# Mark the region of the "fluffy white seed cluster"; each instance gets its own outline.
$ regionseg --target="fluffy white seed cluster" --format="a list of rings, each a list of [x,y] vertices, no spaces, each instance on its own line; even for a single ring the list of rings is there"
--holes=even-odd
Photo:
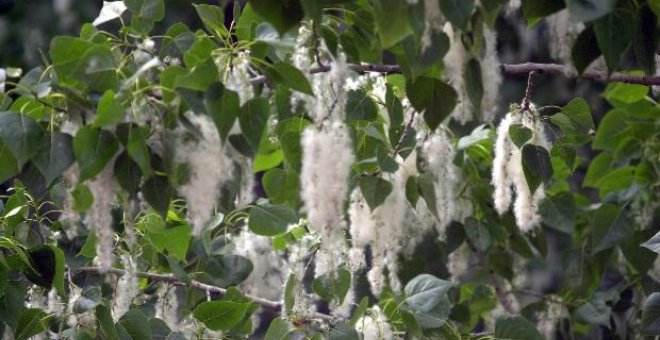
[[[194,114],[187,112],[185,117],[199,130],[201,137],[197,139],[185,133],[183,128],[179,129],[180,135],[180,141],[176,150],[176,162],[188,165],[188,182],[177,189],[186,200],[188,217],[193,226],[193,235],[197,236],[201,234],[210,219],[213,208],[220,197],[221,187],[231,176],[231,162],[226,153],[214,123],[208,116]]]
[[[522,168],[522,151],[514,144],[509,135],[509,128],[515,124],[521,124],[533,132],[533,137],[528,143],[539,145],[547,149],[549,144],[545,136],[544,130],[539,120],[538,113],[531,104],[529,111],[510,111],[501,122],[497,130],[497,139],[495,145],[495,154],[492,173],[492,183],[494,187],[494,202],[496,210],[500,214],[505,213],[511,205],[513,189],[515,192],[514,213],[518,227],[524,232],[529,232],[540,223],[541,219],[538,213],[538,205],[544,197],[544,190],[541,185],[532,195]]]
[[[157,296],[157,300],[155,304],[155,317],[161,319],[172,329],[178,329],[180,324],[179,323],[178,315],[179,303],[175,286],[169,285],[163,283],[158,289],[156,294]]]
[[[391,182],[393,186],[392,191],[381,205],[372,211],[367,204],[363,195],[359,188],[355,189],[351,195],[351,202],[349,208],[350,228],[352,247],[349,260],[351,270],[355,272],[365,266],[364,251],[367,246],[371,246],[372,260],[372,266],[367,275],[372,293],[378,297],[387,282],[393,290],[398,291],[402,288],[397,275],[398,269],[398,261],[397,256],[404,246],[400,240],[404,238],[405,230],[405,219],[408,205],[404,196],[405,188],[405,182],[401,181],[402,176],[395,174],[385,174],[387,180]],[[384,276],[386,270],[388,275]]]
[[[317,126],[310,126],[303,133],[301,141],[303,151],[301,177],[301,196],[304,202],[310,224],[310,228],[318,233],[322,239],[321,248],[317,258],[316,269],[317,275],[327,272],[336,268],[342,261],[344,250],[341,245],[345,244],[343,232],[343,205],[346,197],[350,168],[355,159],[348,129],[342,121],[326,121]]]
[[[316,233],[305,234],[302,239],[290,247],[288,259],[289,272],[287,277],[292,277],[295,284],[293,289],[294,303],[290,311],[283,310],[284,316],[291,317],[301,317],[305,318],[311,316],[314,311],[313,307],[314,303],[312,299],[306,294],[303,282],[311,253],[310,249],[320,242]]]
[[[484,23],[483,29],[484,39],[484,52],[481,64],[482,77],[484,90],[481,104],[482,116],[483,121],[493,121],[498,109],[498,99],[500,96],[500,89],[502,82],[502,76],[500,70],[500,63],[497,50],[497,37],[496,32]]]
[[[101,272],[105,272],[113,267],[114,257],[113,253],[114,247],[114,240],[113,219],[111,213],[112,209],[115,204],[115,195],[118,190],[118,186],[114,178],[113,167],[107,166],[92,180],[86,183],[94,198],[93,204],[85,217],[84,222],[87,227],[95,232],[97,238],[96,243],[96,260]]]
[[[458,169],[454,164],[455,150],[446,131],[440,130],[431,136],[423,145],[423,149],[427,162],[428,171],[433,174],[434,190],[436,198],[436,204],[435,208],[437,215],[436,229],[441,239],[445,234],[446,228],[451,222],[457,218],[457,203],[458,199],[457,190],[457,186],[460,182],[460,174]]]
[[[443,30],[449,36],[450,44],[449,50],[443,59],[445,67],[444,76],[447,81],[457,91],[457,103],[450,116],[459,123],[464,124],[473,119],[473,107],[467,92],[466,85],[464,79],[464,73],[465,63],[469,58],[461,39],[461,32],[454,30],[453,26],[449,23],[445,23]]]
[[[441,31],[443,28],[444,18],[440,10],[439,1],[433,0],[424,0],[424,30],[421,38],[422,50],[423,52],[432,45],[432,40],[434,32]]]
[[[117,320],[130,309],[130,306],[133,300],[139,293],[139,282],[138,277],[133,274],[137,269],[136,261],[127,254],[122,254],[120,259],[126,272],[118,279],[113,297],[112,315]]]
[[[557,324],[561,318],[567,315],[562,304],[557,302],[561,300],[561,298],[556,296],[549,296],[546,300],[546,308],[543,310],[537,313],[536,318],[537,322],[536,327],[545,339],[556,339],[556,334]]]
[[[247,258],[253,263],[253,270],[243,283],[240,284],[239,289],[249,295],[256,295],[271,300],[280,300],[282,296],[282,288],[287,278],[288,268],[286,261],[273,249],[271,239],[267,237],[257,235],[245,228],[239,234],[232,238],[233,249],[233,253]]]
[[[573,22],[570,18],[570,14],[567,8],[560,11],[546,18],[546,22],[548,26],[549,41],[550,55],[554,58],[565,64],[572,65],[571,51],[573,44],[581,32],[584,28],[584,24]]]
[[[387,319],[378,306],[373,306],[367,313],[367,314],[360,318],[355,325],[356,331],[363,335],[363,340],[391,340],[395,338],[392,328]]]
[[[251,77],[250,58],[248,52],[239,52],[237,56],[233,59],[231,63],[227,65],[230,69],[226,73],[225,85],[227,89],[237,92],[239,96],[239,100],[241,105],[254,97],[254,90],[253,86],[250,82]]]

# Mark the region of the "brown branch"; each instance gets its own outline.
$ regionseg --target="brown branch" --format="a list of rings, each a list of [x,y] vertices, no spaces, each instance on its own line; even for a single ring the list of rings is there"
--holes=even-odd
[[[650,86],[660,86],[660,76],[634,76],[616,72],[610,75],[603,71],[589,70],[580,75],[572,68],[564,65],[551,63],[533,63],[532,62],[517,64],[501,64],[500,66],[502,73],[510,75],[527,75],[533,71],[540,73],[555,74],[560,74],[569,77],[574,77],[595,80],[601,82],[620,82]],[[385,65],[373,64],[357,65],[353,64],[348,66],[354,71],[360,73],[375,72],[393,74],[398,74],[402,72],[398,65]],[[314,68],[309,71],[311,74],[330,71],[330,67],[326,65],[325,66]],[[251,84],[258,84],[266,82],[265,76],[259,76],[251,79]]]
[[[224,288],[203,283],[192,279],[189,284],[181,281],[171,274],[161,274],[145,272],[132,272],[136,277],[145,278],[159,282],[163,282],[179,286],[192,288],[211,293],[216,293],[224,296],[228,291]],[[246,295],[245,296],[253,302],[260,305],[265,308],[279,313],[282,309],[282,303],[278,301],[273,301],[258,297]],[[95,267],[79,267],[81,268],[70,269],[75,272],[100,274],[109,273],[117,275],[123,275],[128,272],[125,270],[116,268],[112,268],[105,272],[102,271],[101,268]],[[319,319],[326,321],[333,321],[337,319],[331,315],[315,312],[311,316],[312,318]]]

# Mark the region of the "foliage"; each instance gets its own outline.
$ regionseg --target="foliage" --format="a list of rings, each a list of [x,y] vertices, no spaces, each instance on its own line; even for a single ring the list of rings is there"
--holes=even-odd
[[[500,84],[494,24],[514,6],[506,1],[398,0],[253,0],[226,13],[222,7],[197,3],[198,29],[178,23],[161,30],[167,7],[163,0],[129,0],[107,4],[95,24],[83,24],[78,36],[57,36],[51,41],[46,64],[25,72],[3,67],[0,97],[0,180],[11,185],[0,206],[0,328],[7,338],[26,339],[32,336],[111,339],[244,338],[258,333],[268,339],[446,338],[451,339],[631,338],[660,335],[660,233],[658,221],[660,181],[660,107],[647,85],[612,82],[601,93],[610,105],[601,120],[594,121],[589,102],[580,96],[556,106],[534,106],[532,85],[498,126],[494,121]],[[570,63],[581,73],[601,57],[609,73],[651,74],[655,69],[659,8],[655,1],[602,1],[522,0],[522,13],[530,26],[562,14],[583,25],[572,46]]]

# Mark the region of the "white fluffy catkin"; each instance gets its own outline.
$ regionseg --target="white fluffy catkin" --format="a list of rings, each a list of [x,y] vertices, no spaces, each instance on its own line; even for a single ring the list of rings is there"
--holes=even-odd
[[[424,30],[421,38],[422,50],[423,52],[432,45],[433,32],[441,31],[443,28],[444,19],[439,6],[439,1],[435,0],[424,0]]]
[[[321,248],[317,257],[317,275],[333,270],[342,262],[345,243],[343,229],[343,205],[347,194],[350,169],[355,159],[351,139],[347,127],[340,121],[325,121],[319,126],[310,126],[303,133],[301,141],[303,154],[301,176],[301,196],[307,212],[310,228],[318,233],[322,239]]]
[[[584,28],[584,24],[571,21],[568,9],[564,9],[556,13],[547,17],[546,22],[548,26],[549,41],[550,55],[562,63],[572,65],[572,60],[571,53],[573,44],[581,32]]]
[[[514,124],[521,124],[533,131],[533,137],[528,143],[538,145],[548,149],[549,145],[542,125],[539,120],[538,113],[532,104],[529,111],[515,111],[508,113],[497,129],[497,140],[495,146],[495,158],[493,164],[493,174],[492,179],[494,187],[494,200],[496,209],[500,215],[507,211],[511,203],[511,187],[513,186],[516,196],[514,204],[514,214],[518,227],[524,232],[529,232],[542,221],[538,211],[538,207],[544,196],[544,189],[542,185],[532,194],[529,188],[522,166],[522,150],[513,143],[509,136],[509,127]]]
[[[114,293],[113,299],[112,314],[116,321],[119,318],[128,311],[133,300],[139,293],[139,278],[133,274],[137,269],[135,261],[130,255],[125,254],[120,256],[120,258],[126,272],[118,279],[116,289]]]
[[[435,133],[424,143],[423,148],[426,157],[428,169],[433,175],[434,188],[436,199],[436,210],[438,223],[436,223],[436,228],[440,237],[444,237],[446,228],[457,216],[456,203],[458,199],[457,194],[457,187],[459,183],[459,170],[454,164],[455,151],[447,132],[440,130]]]
[[[378,306],[374,306],[370,311],[356,322],[355,327],[356,331],[363,335],[363,340],[391,340],[395,338],[392,328],[387,319]]]
[[[482,121],[493,121],[498,109],[498,99],[500,96],[500,89],[502,82],[502,75],[500,69],[500,63],[497,50],[497,36],[495,31],[491,29],[488,25],[484,24],[484,53],[481,64],[483,87],[484,90],[481,104],[482,116]]]
[[[94,198],[93,204],[85,217],[84,222],[87,228],[94,230],[96,237],[96,259],[101,272],[105,272],[113,267],[114,257],[113,253],[114,247],[114,239],[113,220],[111,212],[115,202],[115,195],[118,189],[117,183],[114,179],[113,166],[107,166],[93,179],[86,183]]]
[[[254,97],[254,90],[253,86],[250,82],[251,77],[250,72],[250,60],[248,52],[239,52],[237,56],[233,59],[229,70],[226,74],[225,86],[229,89],[238,93],[239,97],[240,105],[242,105],[246,102]]]
[[[448,83],[457,91],[457,103],[451,114],[452,118],[461,124],[465,124],[473,119],[473,107],[467,92],[464,77],[465,64],[468,59],[468,55],[461,40],[461,32],[454,30],[453,26],[449,23],[445,23],[443,30],[449,36],[450,42],[450,46],[448,51],[443,60],[445,67],[444,76]]]
[[[220,197],[221,186],[231,177],[231,160],[228,158],[214,123],[208,116],[192,114],[188,112],[186,116],[193,125],[198,128],[201,135],[201,139],[195,139],[182,133],[182,138],[176,150],[176,162],[188,165],[189,175],[188,182],[182,185],[178,189],[187,202],[187,214],[193,226],[193,235],[199,236],[210,219],[213,208]]]
[[[179,303],[176,291],[176,286],[163,283],[157,290],[157,300],[155,304],[155,317],[163,320],[173,331],[179,327],[179,320],[178,315]]]

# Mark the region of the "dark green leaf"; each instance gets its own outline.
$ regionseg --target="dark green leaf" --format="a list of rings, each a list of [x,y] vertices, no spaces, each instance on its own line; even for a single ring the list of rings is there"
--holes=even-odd
[[[228,301],[208,301],[200,304],[194,309],[193,313],[195,318],[203,322],[209,329],[218,331],[219,330],[227,331],[231,329],[241,321],[246,313],[250,305],[249,303],[240,303]]]
[[[152,21],[159,21],[164,18],[165,10],[164,4],[163,0],[125,0],[124,2],[128,9],[135,15],[141,18],[146,19]]]
[[[142,175],[142,172],[139,165],[128,155],[128,151],[124,151],[116,158],[114,166],[114,171],[115,177],[122,189],[132,195],[136,195],[138,191]]]
[[[268,204],[264,205],[258,205],[251,208],[248,225],[250,230],[256,234],[264,236],[274,236],[287,230],[288,225],[296,223],[298,219],[294,210],[287,206],[281,205],[273,205]]]
[[[103,339],[114,340],[118,340],[119,336],[113,320],[110,308],[103,304],[99,304],[96,308],[95,312],[96,316],[97,332],[97,336]]]
[[[298,196],[298,190],[299,184],[297,175],[291,171],[286,171],[278,168],[274,168],[267,171],[262,178],[263,187],[268,197],[272,202],[277,204],[281,203],[285,203],[293,208],[297,208]]]
[[[227,36],[228,32],[224,24],[224,13],[223,9],[217,6],[212,5],[200,4],[193,4],[198,16],[199,16],[202,21],[208,32],[212,33],[219,37],[223,38]]]
[[[405,307],[412,312],[420,326],[424,328],[436,328],[441,327],[449,316],[451,303],[447,297],[447,293],[455,284],[448,281],[442,280],[430,274],[421,274],[412,279],[405,287],[406,298],[405,303]]]
[[[443,14],[447,19],[450,22],[456,27],[460,28],[462,30],[466,29],[470,19],[474,6],[474,0],[439,0],[440,8]]]
[[[73,150],[80,169],[80,181],[92,178],[102,171],[106,165],[112,158],[119,148],[119,144],[114,136],[110,132],[93,127],[89,124],[80,128],[73,140]]]
[[[465,82],[465,86],[472,105],[473,112],[479,113],[483,112],[481,107],[484,91],[483,87],[482,72],[481,66],[479,62],[476,58],[471,58],[465,66],[463,77]]]
[[[533,25],[543,18],[560,10],[565,7],[564,0],[522,0],[522,6],[523,12],[529,24],[529,25]]]
[[[577,97],[563,107],[561,112],[557,113],[551,117],[551,121],[562,129],[566,134],[581,135],[588,135],[592,133],[594,128],[594,124],[588,104],[583,98]]]
[[[252,9],[276,28],[280,35],[281,35],[298,24],[304,15],[303,10],[299,1],[300,0],[250,0],[249,3]]]
[[[72,165],[75,160],[73,149],[72,137],[70,135],[58,132],[54,132],[47,140],[47,145],[37,154],[33,160],[34,165],[37,167],[46,180],[46,184],[49,185],[67,169]]]
[[[605,175],[596,183],[596,187],[599,189],[599,193],[601,197],[605,197],[608,193],[629,188],[633,184],[635,180],[635,172],[636,168],[632,166],[627,166],[625,167],[619,168],[609,172]]]
[[[543,340],[543,336],[538,331],[530,321],[519,315],[515,315],[511,316],[501,316],[496,319],[495,328],[495,338],[501,339],[522,340]]]
[[[207,114],[213,119],[222,141],[224,142],[227,138],[231,129],[232,128],[239,113],[240,107],[238,94],[233,91],[226,89],[220,82],[213,82],[206,90],[204,94],[204,106]]]
[[[360,337],[356,330],[349,324],[345,322],[340,322],[333,327],[330,331],[329,340],[359,340]]]
[[[49,315],[40,309],[36,308],[29,308],[20,313],[17,325],[14,334],[16,340],[25,340],[33,336],[41,333],[47,330],[52,319]]]
[[[25,163],[39,152],[39,148],[45,131],[35,120],[27,116],[18,113],[10,112],[0,112],[0,138],[6,147],[10,149],[17,162],[18,168],[21,168]]]
[[[492,237],[490,233],[484,224],[474,218],[471,217],[465,220],[465,233],[467,237],[474,246],[479,250],[483,252],[487,251],[491,247],[492,243]]]
[[[166,216],[172,196],[173,198],[174,190],[170,185],[166,177],[162,176],[152,176],[151,178],[147,179],[142,188],[142,192],[145,199],[154,210],[162,216]]]
[[[125,110],[122,106],[120,100],[115,97],[115,93],[111,90],[107,90],[103,95],[99,101],[97,108],[97,113],[94,119],[94,125],[98,127],[114,124],[120,122],[123,118],[125,114]]]
[[[644,304],[642,312],[642,318],[641,322],[642,332],[646,335],[655,336],[660,334],[660,293],[656,292],[648,296]]]
[[[18,174],[18,166],[15,158],[11,150],[5,144],[0,141],[0,182],[4,182],[8,179]]]
[[[583,182],[583,186],[587,187],[596,187],[601,178],[605,175],[611,170],[612,162],[612,157],[611,153],[607,152],[602,152],[593,158],[588,168],[587,173]]]
[[[254,150],[258,150],[266,125],[269,115],[270,106],[268,102],[265,98],[254,98],[245,103],[240,109],[239,122],[241,130]]]
[[[73,312],[77,314],[83,313],[87,311],[97,307],[102,301],[102,297],[101,288],[98,286],[91,286],[84,289],[80,296],[74,303]]]
[[[582,74],[589,65],[601,55],[593,26],[589,25],[579,34],[572,47],[571,57],[574,65],[579,74]]]
[[[381,43],[384,48],[390,48],[402,40],[412,32],[408,19],[408,6],[405,2],[396,0],[377,0],[374,6],[376,22]]]
[[[594,22],[594,30],[599,48],[603,55],[607,64],[609,73],[616,70],[624,53],[634,38],[635,26],[634,28],[635,18],[627,9],[617,9]]]
[[[572,234],[575,225],[576,209],[574,198],[572,193],[568,192],[562,192],[546,198],[542,202],[540,206],[540,212],[543,218],[543,223],[553,228],[568,234]]]
[[[629,219],[626,215],[625,211],[612,204],[605,204],[598,209],[595,213],[592,226],[593,234],[593,247],[592,254],[614,247],[629,236],[632,232]]]
[[[609,84],[606,89],[605,94],[605,98],[609,101],[613,103],[620,102],[630,104],[637,102],[645,98],[649,91],[649,87],[644,85],[636,84],[630,84],[618,82],[614,82]]]
[[[352,90],[347,93],[346,114],[346,118],[349,120],[359,120],[372,121],[378,117],[378,109],[376,105],[368,96],[365,91],[360,89],[361,90]]]
[[[122,326],[131,337],[134,340],[152,340],[151,329],[149,325],[149,320],[147,317],[140,309],[134,308],[125,313],[118,321],[118,324]]]
[[[379,177],[372,177],[371,176],[360,179],[359,183],[360,189],[368,205],[372,211],[376,209],[379,205],[383,203],[392,191],[393,187],[391,183]]]
[[[264,336],[264,340],[284,340],[288,339],[289,327],[288,321],[286,321],[280,317],[276,317],[278,318],[273,319],[270,324],[266,333]]]
[[[312,284],[312,287],[315,293],[324,301],[337,303],[335,304],[341,305],[351,286],[351,273],[345,269],[341,268],[321,275],[314,280]]]
[[[406,91],[412,105],[418,111],[424,111],[424,118],[430,129],[435,130],[440,124],[453,110],[456,104],[457,96],[456,92],[452,87],[440,80],[426,77],[420,77],[413,82],[409,81],[406,84]]]
[[[533,194],[542,182],[548,183],[552,177],[553,171],[549,153],[544,147],[527,143],[522,150],[522,164],[526,179],[531,193]]]
[[[630,129],[627,127],[626,122],[629,116],[627,112],[621,109],[614,109],[609,111],[601,121],[598,127],[595,138],[593,142],[593,147],[602,150],[614,151],[618,146],[630,133]]]
[[[310,84],[303,72],[292,65],[285,62],[280,61],[273,64],[270,69],[266,69],[270,79],[277,83],[284,85],[289,88],[309,95],[314,96],[314,94]]]

